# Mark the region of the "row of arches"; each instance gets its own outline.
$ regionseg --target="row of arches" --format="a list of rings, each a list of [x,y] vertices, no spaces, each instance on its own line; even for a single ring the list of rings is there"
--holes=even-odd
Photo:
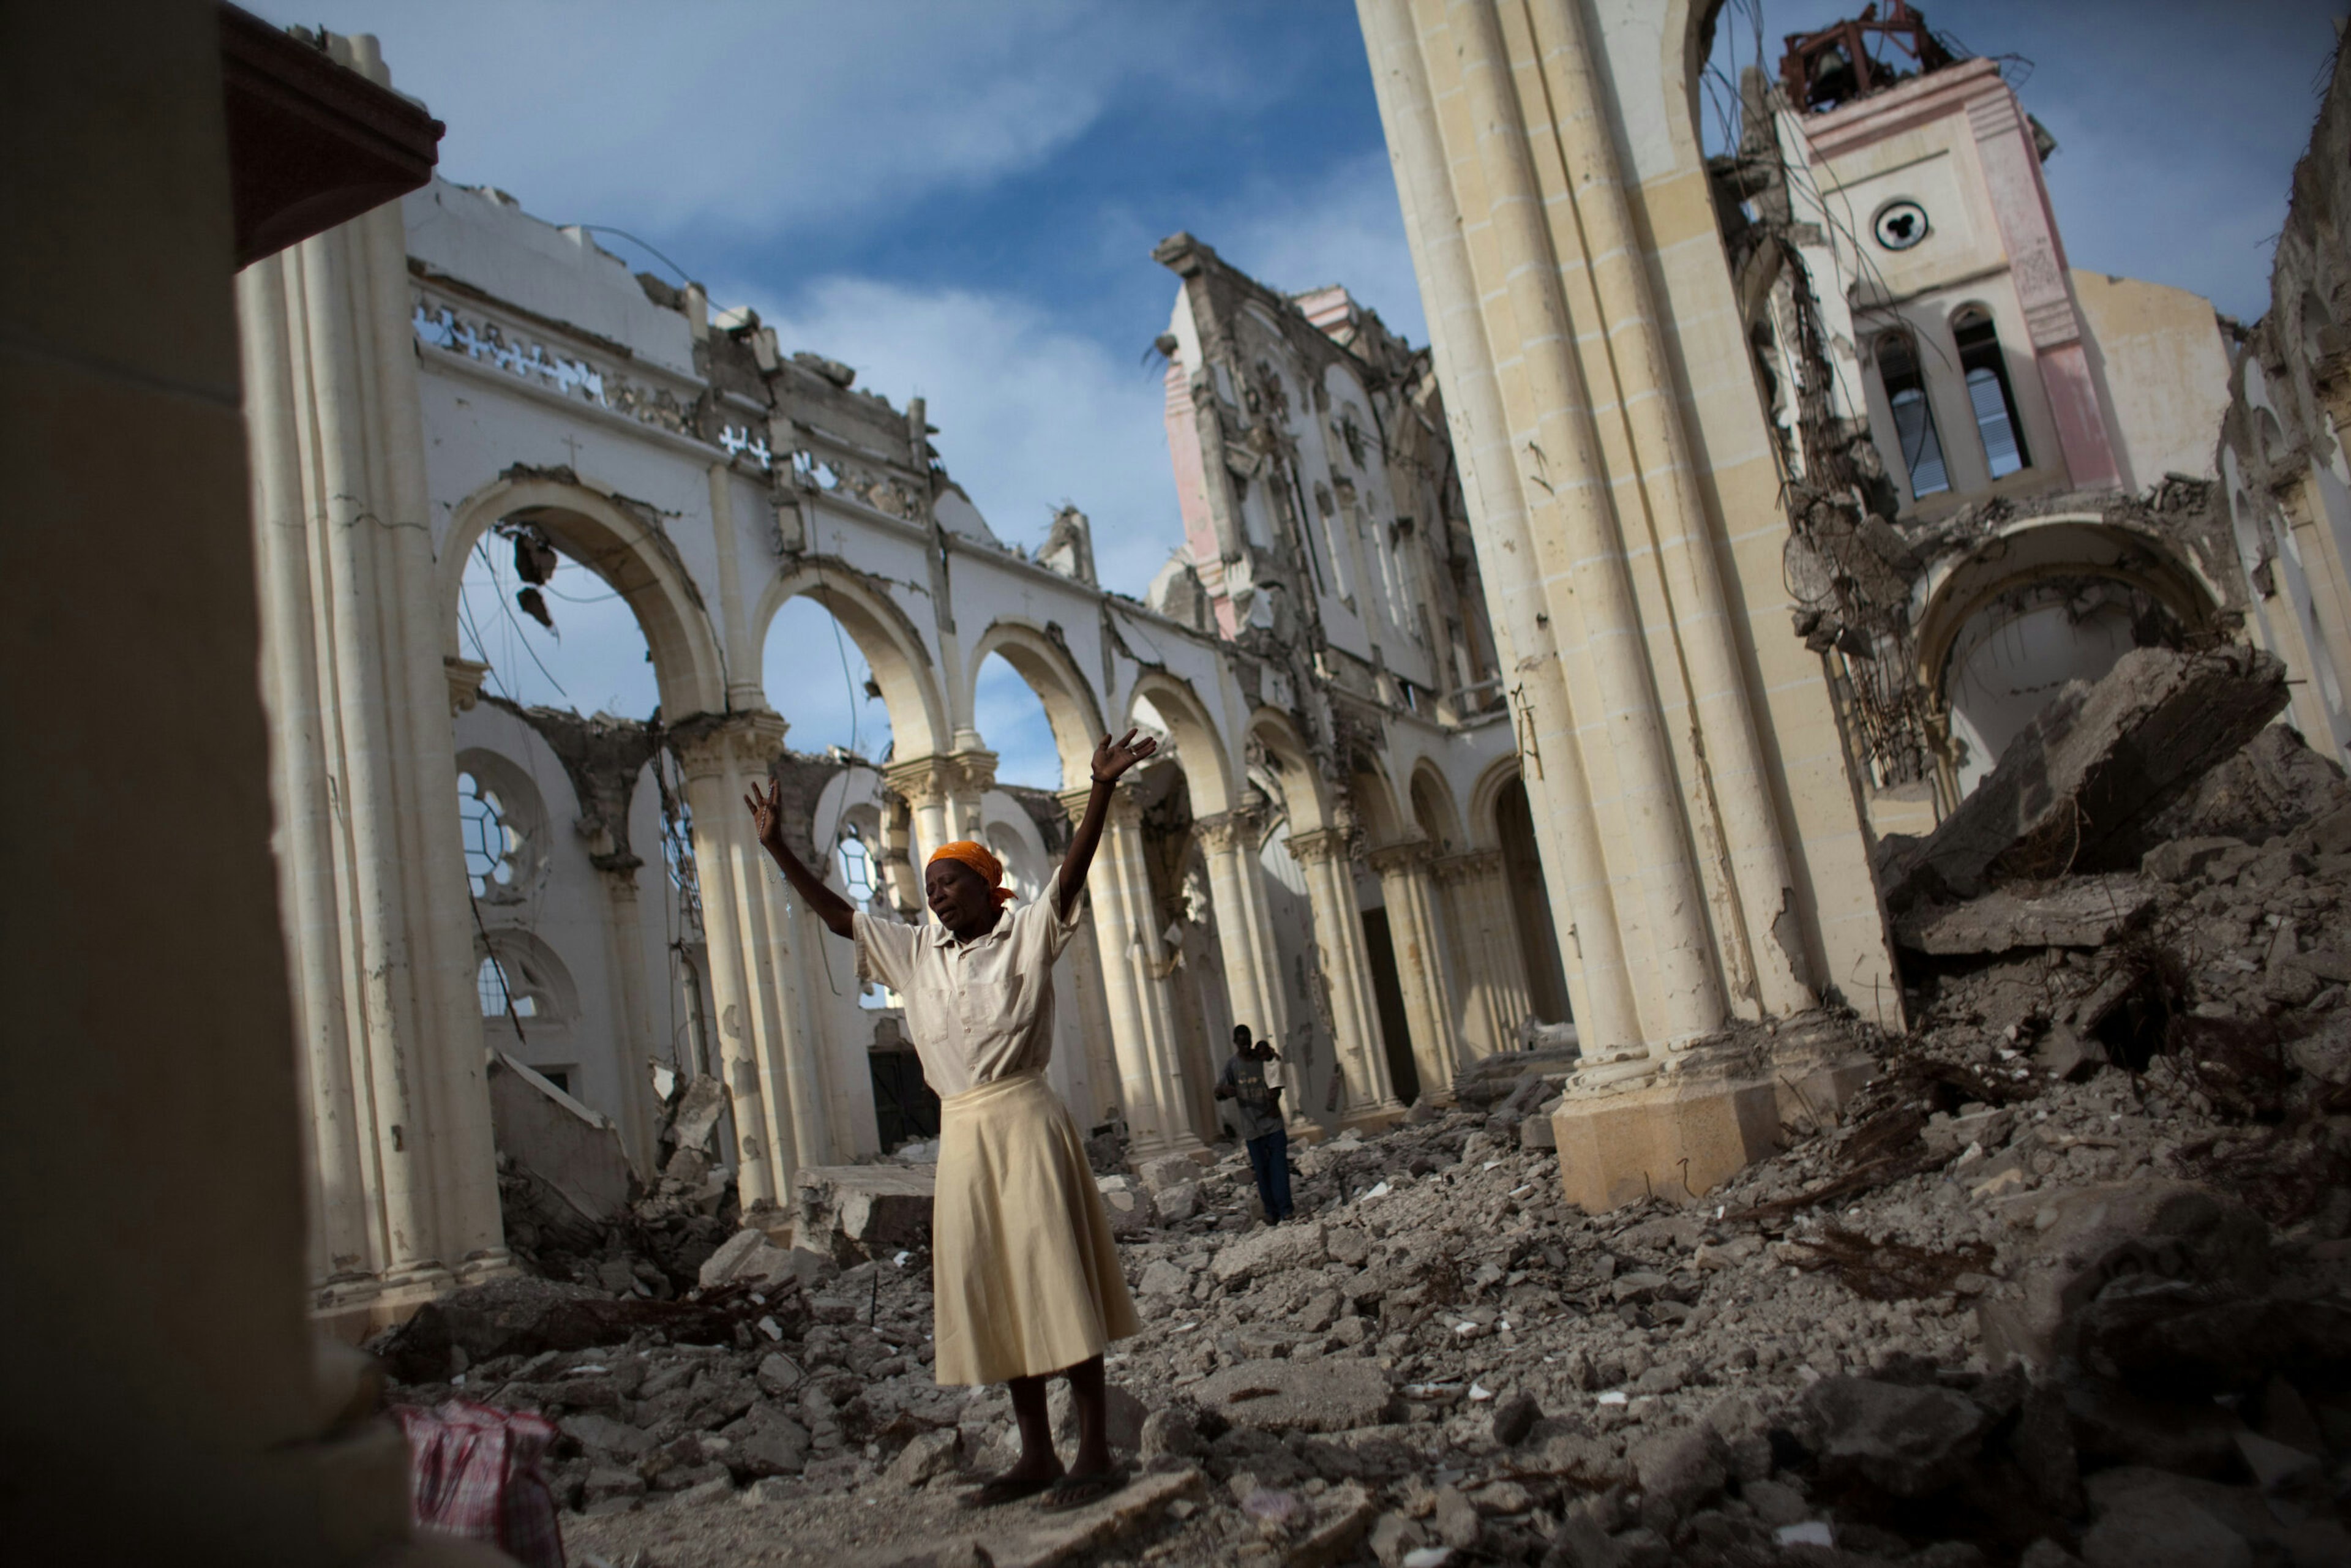
[[[1079,1024],[1056,1056],[1061,1090],[1084,1116],[1106,1116],[1167,1145],[1212,1140],[1219,1123],[1209,1090],[1234,1023],[1279,1039],[1297,1055],[1301,1103],[1324,1118],[1448,1091],[1467,1038],[1490,1051],[1525,1017],[1567,1019],[1566,986],[1539,879],[1509,879],[1501,1002],[1482,979],[1494,910],[1461,915],[1450,888],[1433,896],[1405,877],[1320,871],[1292,850],[1356,833],[1372,847],[1409,846],[1427,861],[1535,862],[1525,793],[1507,758],[1473,781],[1466,813],[1446,772],[1424,754],[1396,788],[1375,758],[1331,780],[1288,716],[1267,708],[1247,714],[1237,743],[1194,684],[1160,668],[1135,670],[1111,719],[1057,625],[992,620],[956,658],[936,653],[889,594],[840,564],[799,563],[762,587],[748,621],[763,646],[758,695],[774,695],[798,753],[832,765],[805,848],[845,893],[920,917],[912,869],[942,836],[978,836],[997,849],[1016,887],[1041,888],[1058,854],[1053,791],[1083,784],[1097,736],[1133,724],[1161,737],[1164,752],[1135,781],[1133,840],[1096,876],[1124,879],[1124,907],[1073,960],[1075,996],[1059,1011]],[[466,606],[463,560],[502,530],[525,526],[630,609],[661,714],[714,691],[740,706],[745,685],[709,665],[729,643],[658,530],[590,486],[504,482],[460,511],[443,545],[444,633],[478,664],[499,662]],[[841,958],[805,926],[781,977],[816,1043],[814,1070],[797,1089],[823,1103],[792,1155],[800,1165],[849,1156],[924,1134],[928,1119],[892,997],[844,980]],[[479,988],[487,1028],[512,1025],[513,996],[544,1008],[558,990],[599,994],[564,977],[562,957],[496,907],[511,858],[484,852],[472,885],[484,923]],[[672,1001],[683,985],[696,1018],[729,1014],[712,933],[670,931]],[[1112,1048],[1137,1030],[1160,1038],[1164,1103],[1136,1105],[1136,1076]],[[573,1066],[559,1031],[532,1064],[589,1092],[612,1075]],[[557,686],[577,648],[524,627],[540,672]],[[691,1031],[670,1043],[674,1060],[716,1067],[726,1048]],[[971,776],[948,766],[944,787],[907,771],[941,758],[990,762]],[[462,777],[461,810],[477,812],[490,762]],[[469,840],[497,849],[496,832],[468,818]],[[1351,1045],[1378,1051],[1375,1061],[1345,1060]],[[697,851],[723,837],[696,823]],[[842,692],[840,704],[811,703],[817,690]],[[764,875],[756,855],[734,874]],[[732,790],[710,795],[726,813]]]

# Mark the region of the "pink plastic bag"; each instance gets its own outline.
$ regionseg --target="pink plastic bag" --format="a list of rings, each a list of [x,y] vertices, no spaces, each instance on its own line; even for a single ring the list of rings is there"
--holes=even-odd
[[[534,1413],[503,1410],[471,1401],[451,1400],[430,1411],[407,1406],[396,1410],[411,1448],[412,1514],[416,1524],[496,1545],[528,1568],[566,1568],[554,1499],[540,1463],[557,1434],[552,1423]]]

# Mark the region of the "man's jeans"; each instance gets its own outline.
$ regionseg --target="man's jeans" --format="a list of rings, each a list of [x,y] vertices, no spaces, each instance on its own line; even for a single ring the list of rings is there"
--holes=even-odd
[[[1263,1136],[1246,1141],[1256,1182],[1268,1220],[1275,1223],[1287,1218],[1292,1211],[1290,1175],[1287,1161],[1287,1130],[1279,1129]]]

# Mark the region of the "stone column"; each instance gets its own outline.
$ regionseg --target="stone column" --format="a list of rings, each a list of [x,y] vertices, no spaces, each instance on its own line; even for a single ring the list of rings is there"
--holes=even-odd
[[[1380,878],[1423,1097],[1440,1105],[1453,1103],[1453,1085],[1460,1065],[1459,1035],[1455,1023],[1452,991],[1446,967],[1430,875],[1431,849],[1425,839],[1384,847],[1369,855],[1368,864]]]
[[[1346,1103],[1341,1113],[1342,1125],[1388,1120],[1403,1107],[1395,1092],[1383,1051],[1344,830],[1332,828],[1290,835],[1289,851],[1305,873],[1314,925],[1316,964],[1332,1001],[1334,1055],[1346,1078]]]
[[[1140,828],[1141,811],[1131,792],[1122,789],[1113,795],[1104,831],[1087,880],[1117,1066],[1117,1100],[1125,1116],[1134,1154],[1191,1153],[1204,1148],[1189,1124],[1186,1092]],[[1092,789],[1063,790],[1061,799],[1074,822],[1083,818]]]
[[[1714,928],[1735,986],[1773,1015],[1809,1008],[1814,999],[1770,930],[1795,885],[1759,737],[1712,528],[1696,486],[1688,438],[1671,384],[1669,354],[1625,188],[1622,161],[1609,128],[1583,6],[1570,0],[1550,0],[1530,10],[1563,146],[1575,170],[1574,200],[1598,317],[1608,324],[1608,356],[1632,467],[1642,478],[1626,505],[1646,517],[1685,667],[1694,728],[1705,740],[1684,758],[1696,784],[1687,805],[1701,842],[1712,840]]]
[[[1498,352],[1488,334],[1485,294],[1469,255],[1464,202],[1454,190],[1452,162],[1438,126],[1435,96],[1410,0],[1357,0],[1381,113],[1395,164],[1407,237],[1423,295],[1455,452],[1474,504],[1480,552],[1490,552],[1483,575],[1518,725],[1518,737],[1552,904],[1569,943],[1566,967],[1578,1016],[1591,1020],[1595,1039],[1636,1044],[1643,1030],[1583,755],[1583,742],[1544,583],[1557,570],[1537,538],[1529,493],[1519,479],[1518,434],[1503,400]],[[1506,341],[1500,352],[1516,365],[1515,349]],[[1469,172],[1476,161],[1465,152],[1459,162]]]
[[[1515,925],[1509,907],[1500,852],[1484,849],[1440,859],[1433,862],[1433,873],[1448,905],[1447,925],[1464,996],[1460,1010],[1465,1030],[1483,1054],[1515,1048],[1519,1028],[1529,1012],[1528,986]]]
[[[439,632],[402,224],[397,205],[377,210],[248,267],[237,279],[262,622],[261,676],[275,742],[270,761],[286,935],[303,1050],[298,1060],[312,1110],[314,1262],[320,1302],[377,1312],[506,1267],[475,977],[476,957],[454,800],[455,747]]]
[[[1728,1010],[1705,915],[1707,904],[1688,840],[1684,795],[1663,725],[1625,536],[1598,444],[1591,398],[1574,349],[1579,329],[1569,314],[1500,25],[1489,0],[1457,0],[1447,11],[1474,133],[1474,153],[1486,185],[1498,321],[1506,322],[1522,364],[1503,392],[1538,495],[1533,523],[1555,622],[1577,628],[1579,645],[1561,647],[1562,661],[1588,671],[1595,708],[1579,714],[1587,789],[1621,825],[1623,839],[1608,858],[1627,888],[1615,905],[1627,952],[1645,955],[1654,981],[1641,1015],[1648,1045],[1675,1044],[1707,1034],[1723,1023]]]
[[[766,861],[741,799],[783,746],[785,721],[771,712],[701,716],[672,731],[692,819],[721,1070],[729,1095],[739,1157],[738,1189],[744,1209],[786,1202],[798,1155],[790,1115],[796,1086],[788,1076],[791,1013],[774,956],[782,933],[770,931],[761,882]]]
[[[632,852],[591,856],[602,881],[614,1050],[621,1073],[622,1131],[629,1154],[648,1174],[658,1154],[656,1121],[651,1110],[648,1044],[654,1037],[646,1006],[647,989],[643,970],[644,944],[636,874],[643,862]]]
[[[1256,1035],[1280,1040],[1288,1030],[1275,943],[1271,932],[1258,852],[1263,824],[1254,814],[1237,810],[1195,821],[1207,864],[1228,991],[1237,1023],[1247,1023]]]

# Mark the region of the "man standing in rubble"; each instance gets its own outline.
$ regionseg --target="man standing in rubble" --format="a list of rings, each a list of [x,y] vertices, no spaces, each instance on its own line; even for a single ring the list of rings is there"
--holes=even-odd
[[[930,855],[924,880],[934,925],[912,927],[858,912],[803,863],[783,838],[779,784],[747,798],[760,841],[810,910],[834,934],[855,941],[858,977],[899,993],[925,1078],[942,1100],[933,1225],[935,1378],[942,1386],[1008,1383],[1022,1445],[1019,1462],[965,1499],[983,1508],[1043,1493],[1040,1508],[1074,1509],[1125,1484],[1108,1449],[1103,1350],[1141,1329],[1078,1128],[1043,1075],[1053,1046],[1052,966],[1077,925],[1087,875],[1118,778],[1156,748],[1132,730],[1117,741],[1103,735],[1092,761],[1092,796],[1048,895],[1012,910],[998,859],[977,841],[949,842]],[[1078,1416],[1079,1449],[1066,1471],[1052,1446],[1046,1386],[1053,1375],[1068,1378]]]
[[[1268,1223],[1280,1223],[1290,1217],[1292,1207],[1287,1155],[1287,1134],[1281,1111],[1279,1060],[1270,1041],[1254,1040],[1247,1025],[1238,1025],[1233,1031],[1235,1053],[1226,1063],[1214,1092],[1217,1098],[1233,1100]]]

